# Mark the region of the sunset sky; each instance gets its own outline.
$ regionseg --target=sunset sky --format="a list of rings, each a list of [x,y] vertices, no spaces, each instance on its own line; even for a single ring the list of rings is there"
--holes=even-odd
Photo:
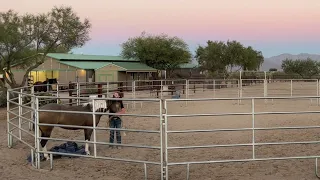
[[[208,40],[237,40],[247,46],[250,45],[257,49],[262,51],[265,57],[269,57],[283,53],[290,53],[294,54],[303,53],[307,53],[320,54],[320,0],[266,0],[262,1],[256,0],[117,0],[49,0],[7,0],[1,3],[0,11],[6,11],[10,9],[23,13],[28,12],[32,13],[47,12],[55,5],[71,5],[81,18],[87,18],[92,22],[91,39],[83,48],[73,50],[76,53],[113,55],[118,55],[121,49],[120,44],[125,41],[130,37],[139,36],[142,31],[155,34],[165,33],[171,36],[177,36],[184,39],[189,45],[190,49],[193,54],[197,46],[204,44]]]

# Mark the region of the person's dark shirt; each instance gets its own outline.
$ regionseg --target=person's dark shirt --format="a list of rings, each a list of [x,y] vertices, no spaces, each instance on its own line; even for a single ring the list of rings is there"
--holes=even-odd
[[[123,107],[124,109],[123,101],[121,100],[112,100],[111,103],[114,103],[119,102],[122,110]],[[118,113],[116,112],[115,112],[110,109],[109,112],[112,113]],[[109,117],[113,116],[115,115],[109,115]]]

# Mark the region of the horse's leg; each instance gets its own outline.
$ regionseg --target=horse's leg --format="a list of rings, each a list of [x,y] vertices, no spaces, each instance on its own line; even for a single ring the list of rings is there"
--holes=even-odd
[[[41,137],[44,137],[49,138],[51,135],[51,133],[53,129],[53,127],[47,127],[43,129],[39,129],[41,130]],[[43,151],[46,152],[47,152],[47,150],[46,145],[48,140],[46,139],[41,139],[40,143]],[[48,160],[50,159],[48,154],[46,153],[44,153],[44,157],[47,161]]]
[[[84,129],[85,138],[85,142],[86,141],[90,141],[93,130],[94,129]],[[85,151],[87,155],[90,155],[89,146],[90,145],[86,142],[85,145]]]

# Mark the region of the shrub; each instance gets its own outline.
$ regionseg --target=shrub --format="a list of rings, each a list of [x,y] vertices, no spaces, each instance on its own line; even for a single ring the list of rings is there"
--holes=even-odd
[[[7,103],[7,98],[6,91],[0,91],[0,108],[6,107]]]

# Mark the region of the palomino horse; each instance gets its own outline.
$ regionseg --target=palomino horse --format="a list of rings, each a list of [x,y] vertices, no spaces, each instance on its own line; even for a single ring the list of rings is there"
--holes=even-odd
[[[93,126],[93,114],[74,113],[54,112],[39,112],[39,123],[50,124],[72,125],[77,126]],[[40,109],[45,110],[65,111],[92,112],[93,110],[92,102],[88,102],[78,106],[71,106],[53,103],[47,104],[41,107]],[[111,109],[117,110],[113,112],[119,112],[118,103],[113,103],[109,100],[105,101],[106,100],[95,100],[95,112],[106,112]],[[55,126],[38,125],[41,132],[41,137],[49,138]],[[85,141],[89,141],[92,135],[93,129],[90,129],[78,127],[59,127],[68,130],[76,130],[83,129],[84,131]],[[48,139],[41,139],[40,143],[43,151],[47,152],[46,146]],[[97,114],[99,115],[95,115],[96,126],[99,124],[102,114]],[[85,151],[87,155],[90,155],[89,147],[88,143],[85,143]],[[48,154],[44,152],[44,156],[48,161],[49,157]]]

